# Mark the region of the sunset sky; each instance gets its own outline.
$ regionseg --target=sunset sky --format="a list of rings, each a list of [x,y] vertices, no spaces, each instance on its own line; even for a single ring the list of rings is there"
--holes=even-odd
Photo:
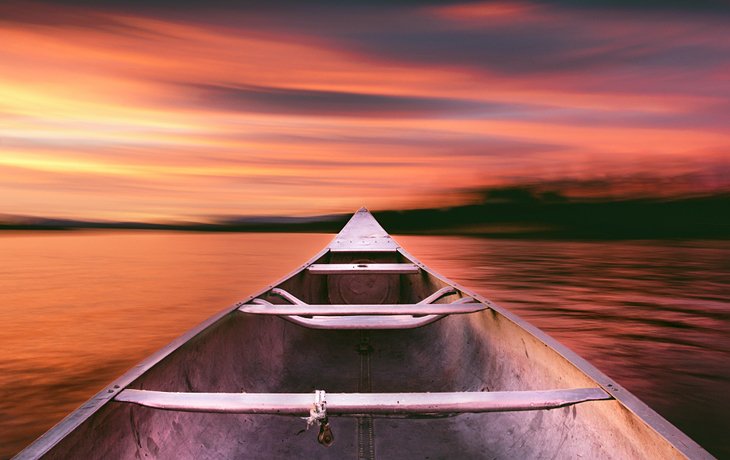
[[[730,8],[711,2],[637,2],[648,6],[639,8],[626,1],[582,1],[445,3],[387,2],[267,3],[268,7],[232,6],[233,2],[215,1],[193,7],[181,2],[154,1],[0,2],[0,214],[112,220],[203,220],[217,216],[287,214],[300,215],[353,211],[363,205],[376,209],[445,206],[471,199],[473,190],[509,185],[558,184],[574,192],[584,183],[609,183],[610,192],[680,194],[727,191],[730,183]]]

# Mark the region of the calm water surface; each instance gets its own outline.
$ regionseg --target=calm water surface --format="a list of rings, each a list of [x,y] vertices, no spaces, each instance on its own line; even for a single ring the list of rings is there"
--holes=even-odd
[[[333,236],[312,234],[201,234],[150,232],[77,232],[69,233],[0,233],[0,459],[11,456],[127,369],[207,317],[290,272],[326,244]],[[457,237],[405,236],[397,238],[404,247],[438,272],[498,302],[552,335],[622,384],[720,458],[730,458],[730,266],[730,242],[683,241],[583,242],[507,241]]]

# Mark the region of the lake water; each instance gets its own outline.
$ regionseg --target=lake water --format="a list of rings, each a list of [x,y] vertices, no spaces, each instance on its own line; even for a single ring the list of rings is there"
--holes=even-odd
[[[290,272],[329,242],[333,235],[309,234],[213,234],[121,231],[117,232],[0,233],[0,458],[10,457],[123,372],[205,318]],[[396,239],[409,251],[438,272],[503,305],[552,335],[631,391],[718,457],[730,457],[730,242],[702,241],[570,242],[431,236],[401,236]]]

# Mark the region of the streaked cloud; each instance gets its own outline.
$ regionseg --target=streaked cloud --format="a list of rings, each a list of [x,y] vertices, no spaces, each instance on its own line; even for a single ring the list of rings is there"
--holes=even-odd
[[[729,188],[730,138],[726,128],[730,118],[730,33],[725,25],[729,10],[706,1],[691,7],[681,2],[642,5],[605,1],[589,5],[565,0],[556,2],[386,2],[362,4],[327,2],[256,8],[214,1],[203,6],[161,2],[2,2],[0,15],[0,213],[83,218],[188,218],[216,214],[312,214],[347,211],[366,204],[374,208],[444,205],[464,199],[463,190],[523,183],[603,182],[610,177],[652,178],[679,193]],[[670,181],[674,177],[693,177],[692,181]]]
[[[509,110],[508,105],[481,103],[467,100],[375,94],[335,91],[267,87],[250,85],[231,87],[216,85],[188,85],[187,90],[193,93],[196,101],[206,107],[244,112],[305,115],[385,117],[424,117],[444,115],[461,116],[475,115],[492,111]]]

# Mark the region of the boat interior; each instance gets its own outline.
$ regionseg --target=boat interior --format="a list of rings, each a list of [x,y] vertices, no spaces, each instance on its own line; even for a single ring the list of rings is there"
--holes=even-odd
[[[46,449],[44,458],[358,458],[684,458],[683,454],[654,427],[617,399],[624,389],[610,380],[590,376],[582,363],[557,351],[551,342],[496,306],[433,273],[367,220],[369,226],[357,225],[358,234],[341,233],[331,245],[289,277],[244,300],[141,365],[97,397],[101,399]]]

